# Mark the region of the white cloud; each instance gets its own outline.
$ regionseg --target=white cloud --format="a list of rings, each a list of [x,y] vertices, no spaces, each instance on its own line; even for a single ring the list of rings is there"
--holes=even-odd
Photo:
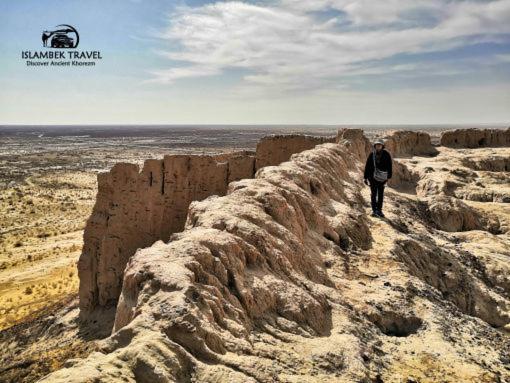
[[[277,0],[269,5],[257,5],[240,2],[219,2],[198,7],[178,7],[170,17],[169,26],[160,36],[180,48],[163,53],[173,62],[170,68],[154,71],[154,81],[168,83],[184,78],[217,75],[233,68],[244,69],[249,73],[242,78],[244,90],[260,88],[270,92],[292,90],[310,90],[328,88],[334,79],[335,87],[342,86],[338,79],[365,72],[380,73],[413,70],[408,67],[378,67],[377,61],[402,53],[416,53],[451,49],[477,41],[500,41],[503,35],[510,33],[510,0],[477,1],[445,0],[388,0],[384,1],[362,0]]]
[[[499,62],[510,63],[510,54],[499,54],[501,55],[496,55],[496,57]]]
[[[416,13],[441,15],[448,5],[446,1],[438,0],[387,0],[383,1],[363,0],[318,0],[314,1],[288,0],[283,0],[283,4],[292,8],[304,11],[318,11],[326,9],[332,9],[344,12],[348,15],[349,19],[357,26],[380,25],[406,21],[406,19],[415,19]]]

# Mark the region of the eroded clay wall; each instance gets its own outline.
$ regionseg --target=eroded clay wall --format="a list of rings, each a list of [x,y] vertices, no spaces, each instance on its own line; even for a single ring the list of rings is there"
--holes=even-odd
[[[437,151],[431,142],[431,138],[428,133],[416,131],[394,131],[384,137],[385,147],[394,157],[403,157],[417,155],[433,155],[437,153]]]
[[[480,129],[473,128],[469,129],[460,129],[443,132],[440,141],[440,145],[443,146],[457,148],[467,148],[490,147],[499,147],[510,146],[510,128],[504,129]]]
[[[276,135],[265,137],[258,143],[256,153],[246,151],[213,156],[185,155],[165,156],[164,160],[147,160],[141,170],[134,164],[117,164],[111,171],[98,176],[98,193],[94,210],[86,225],[83,250],[79,264],[81,314],[85,316],[96,307],[110,307],[115,305],[120,293],[125,266],[137,249],[149,246],[158,240],[167,241],[172,233],[181,232],[184,227],[190,203],[214,195],[225,195],[229,182],[253,177],[257,170],[266,166],[277,165],[290,159],[292,155],[312,148],[326,142],[342,142],[351,147],[350,151],[363,163],[372,146],[360,129],[341,129],[336,137],[321,137],[302,135]],[[410,155],[428,155],[436,153],[428,134],[420,132],[399,131],[385,137],[386,147],[396,157]],[[483,131],[475,134],[488,135]]]
[[[297,153],[314,148],[316,145],[328,142],[335,142],[336,137],[321,137],[305,135],[299,135],[274,135],[265,137],[258,142],[256,150],[256,160],[255,165],[257,170],[266,166],[273,166],[289,160],[292,154]]]
[[[371,143],[365,135],[362,129],[348,128],[344,128],[339,130],[338,129],[336,140],[337,144],[343,142],[356,157],[360,161],[364,164],[371,150]]]
[[[225,155],[214,156],[192,155],[177,155],[165,156],[163,160],[146,160],[141,173],[137,165],[121,163],[114,166],[110,172],[98,174],[98,192],[95,206],[85,228],[83,250],[78,266],[80,281],[80,307],[83,315],[98,306],[106,307],[115,305],[120,293],[124,269],[127,262],[137,249],[148,246],[160,239],[167,241],[172,233],[180,231],[184,228],[188,207],[191,201],[203,199],[211,195],[225,195],[229,182],[245,178],[253,178],[255,157],[249,151]]]
[[[165,156],[163,160],[150,160],[146,161],[141,172],[135,164],[116,164],[111,171],[98,175],[98,193],[95,206],[85,228],[83,249],[78,266],[80,282],[79,294],[81,315],[85,318],[96,307],[113,307],[117,302],[121,289],[124,270],[128,261],[138,248],[143,248],[151,245],[158,240],[167,241],[171,234],[182,231],[185,224],[189,206],[192,201],[204,199],[212,195],[225,196],[229,182],[247,178],[253,178],[256,170],[264,166],[277,165],[289,159],[291,155],[314,147],[318,144],[335,141],[335,137],[325,138],[309,136],[288,135],[266,137],[257,146],[256,156],[253,152],[245,151],[212,156],[196,155],[177,155]]]

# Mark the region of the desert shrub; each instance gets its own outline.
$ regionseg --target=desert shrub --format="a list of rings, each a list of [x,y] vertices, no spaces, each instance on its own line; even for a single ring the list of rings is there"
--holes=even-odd
[[[25,289],[24,293],[27,295],[29,295],[33,293],[33,289],[29,286],[28,285]]]

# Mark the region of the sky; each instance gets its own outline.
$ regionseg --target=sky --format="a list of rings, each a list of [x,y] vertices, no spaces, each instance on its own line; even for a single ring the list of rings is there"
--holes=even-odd
[[[262,0],[256,1],[150,0],[0,0],[0,124],[370,124],[505,124],[510,122],[510,0]],[[42,46],[41,33],[60,24],[71,24],[81,35],[78,51],[100,51],[103,58],[93,67],[30,67],[21,56],[21,51],[56,51]]]

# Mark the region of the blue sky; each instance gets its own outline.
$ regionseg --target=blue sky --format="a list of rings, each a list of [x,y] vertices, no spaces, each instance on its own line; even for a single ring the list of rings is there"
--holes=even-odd
[[[0,2],[0,124],[274,124],[344,124],[509,123],[510,114],[510,0],[317,0],[205,1],[117,0],[109,1],[87,0],[20,0]],[[41,50],[41,32],[63,23],[75,26],[81,35],[78,50],[100,50],[104,59],[94,67],[44,68],[27,67],[20,53],[26,50]]]

